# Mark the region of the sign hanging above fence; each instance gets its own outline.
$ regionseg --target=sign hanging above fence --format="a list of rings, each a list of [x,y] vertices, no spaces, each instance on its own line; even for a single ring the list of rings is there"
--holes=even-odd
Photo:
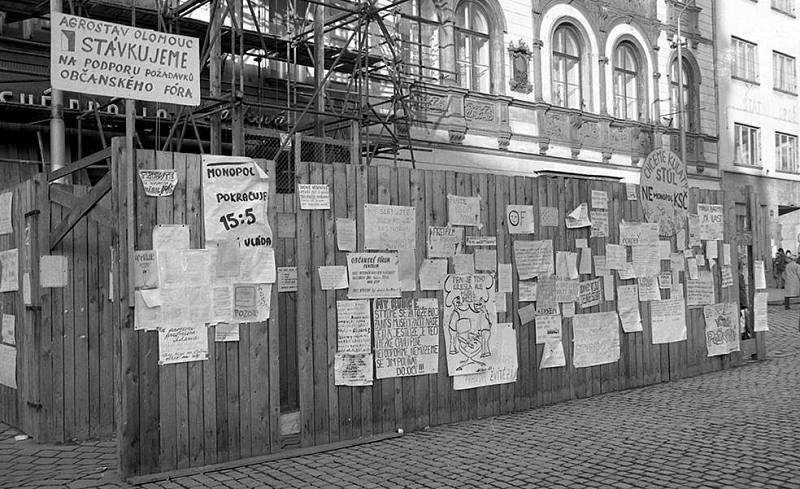
[[[67,91],[156,102],[195,106],[200,105],[200,90],[199,39],[84,18],[61,13],[53,12],[51,18],[51,83],[53,88]]]
[[[658,148],[649,154],[642,167],[640,179],[640,199],[646,218],[648,222],[658,222],[660,226],[660,234],[666,236],[674,235],[678,230],[683,229],[688,211],[688,180],[685,163],[673,152]]]

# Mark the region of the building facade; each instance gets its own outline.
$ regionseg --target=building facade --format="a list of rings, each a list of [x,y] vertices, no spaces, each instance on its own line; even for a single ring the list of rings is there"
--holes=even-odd
[[[798,99],[796,61],[800,48],[796,35],[800,22],[796,17],[795,0],[734,0],[717,3],[717,45],[719,74],[720,164],[723,186],[733,196],[742,195],[746,186],[751,188],[759,195],[759,207],[754,218],[770,221],[768,234],[755,238],[764,240],[774,250],[780,247],[796,252],[800,244],[800,212],[794,212],[800,205],[800,165],[798,161],[798,137],[800,133],[800,113]],[[744,210],[742,201],[736,204]]]

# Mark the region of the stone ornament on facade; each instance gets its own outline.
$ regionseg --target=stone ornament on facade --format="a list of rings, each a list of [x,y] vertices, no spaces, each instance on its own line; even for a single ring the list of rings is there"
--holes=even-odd
[[[509,83],[510,90],[526,94],[531,92],[533,88],[530,82],[530,63],[532,52],[524,41],[521,38],[516,46],[511,42],[508,49],[511,61],[511,79]]]
[[[465,136],[466,129],[448,129],[449,142],[452,144],[462,144]]]
[[[467,101],[465,104],[464,114],[466,119],[486,121],[486,122],[490,122],[494,121],[494,105],[490,104]]]

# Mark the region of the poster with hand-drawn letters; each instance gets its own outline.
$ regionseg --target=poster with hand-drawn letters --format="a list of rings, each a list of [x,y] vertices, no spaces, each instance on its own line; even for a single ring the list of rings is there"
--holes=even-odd
[[[462,390],[485,386],[511,383],[517,381],[518,365],[516,332],[511,323],[499,323],[494,326],[492,345],[495,349],[487,361],[486,369],[478,373],[463,375],[453,376],[453,390]]]
[[[709,357],[723,355],[740,350],[739,343],[739,317],[737,303],[720,303],[716,304],[704,306],[705,331],[707,351]]]
[[[498,360],[492,356],[498,349],[496,330],[497,317],[495,299],[495,285],[494,276],[487,274],[449,274],[445,279],[443,290],[444,294],[444,306],[443,323],[447,360],[448,372],[450,376],[467,375],[486,371]]]
[[[364,250],[410,250],[416,248],[416,207],[374,204],[364,204]]]
[[[574,349],[573,360],[574,367],[578,368],[617,362],[620,357],[620,347],[618,314],[614,311],[597,313],[575,315],[572,319]]]
[[[439,306],[437,298],[393,298],[391,299],[374,299],[373,304],[373,322],[375,342],[374,348],[375,374],[376,378],[402,377],[437,373],[439,353]]]

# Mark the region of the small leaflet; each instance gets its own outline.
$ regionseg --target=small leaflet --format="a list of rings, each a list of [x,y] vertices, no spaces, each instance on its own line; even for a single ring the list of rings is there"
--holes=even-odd
[[[558,207],[540,207],[540,225],[543,227],[559,227],[558,212]]]
[[[650,301],[657,301],[661,300],[661,294],[657,277],[639,277],[637,280],[639,295],[639,299],[641,302]]]
[[[538,287],[537,282],[533,281],[518,281],[518,298],[519,302],[537,302],[537,295]]]
[[[673,280],[672,271],[661,271],[658,277],[659,289],[672,289]]]
[[[685,270],[685,257],[682,251],[675,253],[670,253],[670,267],[673,271],[678,272]]]
[[[688,306],[701,306],[715,304],[714,278],[712,272],[708,271],[700,272],[697,280],[691,279],[686,281],[686,301]]]
[[[211,290],[212,298],[212,317],[210,322],[215,324],[224,323],[229,323],[233,321],[233,286],[229,284],[213,285]]]
[[[535,219],[533,206],[525,205],[506,205],[506,212],[509,234],[533,234],[535,230]]]
[[[603,293],[602,278],[597,278],[592,280],[580,282],[579,296],[578,300],[579,304],[582,309],[588,308],[599,305],[603,302]]]
[[[571,302],[578,300],[580,292],[580,282],[577,280],[556,280],[556,302],[562,303]]]
[[[765,269],[763,260],[753,260],[753,269],[755,288],[758,290],[766,289]]]
[[[456,274],[471,274],[475,272],[474,254],[458,254],[453,256],[454,270]]]
[[[0,330],[0,340],[4,343],[10,345],[16,345],[15,332],[15,316],[10,314],[2,314],[2,327]]]
[[[540,278],[536,286],[535,299],[538,303],[537,305],[541,306],[543,304],[557,304],[557,280],[554,275]]]
[[[576,312],[575,302],[568,302],[561,304],[562,317],[567,318],[571,318],[575,316]]]
[[[596,255],[592,258],[594,259],[595,275],[600,276],[609,274],[610,270],[607,265],[607,260],[606,256],[602,255]]]
[[[515,240],[513,244],[514,257],[519,277],[522,280],[533,278],[539,275],[550,275],[554,273],[553,240],[541,240],[537,241]]]
[[[627,280],[637,278],[635,269],[632,262],[626,262],[624,268],[620,270],[618,270],[618,274],[621,280]]]
[[[261,322],[269,319],[271,310],[271,296],[272,284],[234,284],[233,289],[233,319],[237,322]]]
[[[297,267],[277,267],[277,277],[278,291],[279,293],[288,292],[296,292],[298,287]]]
[[[718,258],[718,246],[717,241],[705,241],[705,255],[707,259],[712,260]]]
[[[721,266],[721,288],[733,287],[733,279],[731,270],[731,266]]]
[[[416,248],[416,207],[375,204],[364,204],[364,249],[369,250],[411,250]]]
[[[158,288],[159,281],[157,257],[157,252],[153,250],[138,250],[134,252],[133,260],[134,268],[134,285],[135,289],[153,289]]]
[[[604,296],[606,301],[614,301],[615,280],[614,276],[610,272],[600,276],[603,280]]]
[[[147,295],[143,295],[148,291],[136,290],[134,294],[134,330],[155,330],[161,323],[161,309],[160,304],[155,304],[157,301],[148,301]]]
[[[513,292],[512,264],[499,263],[498,266],[498,292],[504,292],[509,293]]]
[[[503,313],[507,312],[507,293],[499,292],[495,294],[496,311],[499,313]]]
[[[466,246],[473,247],[496,247],[497,245],[496,239],[497,240],[496,236],[466,236]]]
[[[529,305],[522,307],[518,309],[518,313],[520,320],[520,325],[524,325],[534,320],[536,316],[536,308],[535,304],[529,304]]]
[[[497,253],[496,249],[476,249],[474,255],[474,262],[475,270],[480,271],[488,271],[495,272],[497,269]]]
[[[177,184],[178,179],[176,170],[172,169],[139,169],[138,174],[146,195],[154,197],[162,197],[172,195]]]
[[[567,215],[565,219],[566,227],[569,229],[573,229],[592,226],[589,218],[588,203],[582,203]]]
[[[481,215],[481,196],[473,197],[459,196],[451,194],[447,194],[448,210],[448,225],[452,226],[456,225],[477,227],[479,229],[483,227],[480,219]]]
[[[565,251],[556,251],[556,276],[563,279],[569,279],[573,280],[578,279],[577,258],[577,253]]]
[[[754,332],[764,332],[769,331],[768,324],[767,306],[768,304],[768,292],[756,292],[754,295]]]
[[[623,246],[646,245],[650,245],[657,246],[659,239],[659,223],[627,222],[623,220],[619,224],[619,229],[620,235],[619,244]]]
[[[731,245],[728,243],[723,243],[722,245],[722,249],[723,265],[731,265]]]
[[[611,270],[621,270],[626,268],[627,258],[627,253],[625,247],[621,245],[606,243],[606,266]]]
[[[8,250],[0,251],[0,292],[9,292],[18,291],[19,287],[19,280],[18,276],[19,270],[19,259],[18,248]]]
[[[356,220],[347,218],[336,218],[336,232],[337,248],[341,251],[356,251]]]
[[[573,365],[577,368],[616,362],[620,359],[619,325],[618,315],[616,311],[577,315],[572,319],[573,339]]]
[[[659,248],[651,245],[635,245],[631,247],[632,253],[632,262],[637,277],[645,277],[657,275],[661,271],[661,266],[659,258]]]
[[[659,243],[659,252],[660,260],[670,260],[672,252],[671,249],[671,245],[670,241],[661,240]]]
[[[458,227],[443,227],[429,226],[428,231],[427,247],[428,251],[427,258],[448,258],[453,256],[461,251],[461,245],[463,238],[464,228]]]
[[[599,238],[609,237],[609,218],[607,210],[590,210],[591,222],[591,226],[590,237]]]
[[[634,183],[627,182],[625,183],[626,191],[626,196],[628,201],[638,201],[638,185]]]
[[[699,226],[699,239],[706,240],[718,240],[720,241],[724,239],[723,212],[723,206],[719,204],[708,204],[698,203],[697,207]]]
[[[42,255],[40,258],[40,286],[43,288],[58,288],[67,286],[69,274],[69,264],[68,257],[60,255]]]
[[[336,353],[334,359],[334,363],[335,385],[350,386],[371,386],[373,383],[373,355],[370,353],[360,353],[356,354],[346,353]]]
[[[566,366],[566,361],[562,340],[553,340],[545,342],[539,369],[563,367]]]
[[[697,262],[695,258],[688,258],[686,261],[686,270],[690,280],[697,280],[699,271]]]
[[[216,323],[214,333],[215,334],[214,339],[215,342],[237,342],[240,340],[239,329],[239,323]]]
[[[424,291],[433,290],[438,291],[442,289],[444,279],[447,274],[447,260],[439,258],[440,259],[424,259],[420,267],[419,278],[420,290]]]
[[[347,253],[349,283],[348,298],[352,299],[367,298],[401,297],[401,289],[399,275],[399,257],[397,253]]]
[[[580,249],[580,257],[579,270],[578,270],[580,274],[592,274],[592,253],[591,248],[585,247]]]
[[[576,238],[575,241],[575,248],[578,249],[587,248],[589,247],[587,238]]]
[[[186,325],[184,326],[166,327],[158,329],[158,345],[159,359],[158,364],[162,365],[203,360],[208,360],[208,337],[206,325]]]
[[[401,291],[416,291],[416,260],[414,250],[410,249],[411,250],[399,250],[398,255],[398,270],[401,287]]]
[[[341,353],[368,353],[371,351],[372,339],[372,320],[369,300],[341,300],[336,302],[337,314],[337,351]]]
[[[677,233],[676,238],[676,242],[677,250],[679,251],[683,251],[686,247],[686,230],[684,229],[680,229]]]
[[[322,291],[323,290],[332,290],[345,289],[349,287],[348,280],[348,271],[346,266],[337,266],[322,266],[318,267],[318,272]]]
[[[8,234],[13,232],[12,215],[12,210],[13,192],[5,192],[0,195],[0,235]]]
[[[687,216],[689,232],[688,233],[688,247],[692,248],[701,244],[700,237],[700,227],[699,216],[696,214],[688,214]]]
[[[188,250],[190,247],[190,231],[188,226],[183,224],[159,224],[154,227],[152,232],[153,250],[162,251]]]
[[[651,318],[652,344],[662,344],[687,340],[687,334],[685,308],[684,300],[679,298],[668,299],[650,302]]]
[[[0,384],[16,389],[17,387],[16,376],[17,354],[17,348],[7,345],[0,345]]]
[[[326,210],[330,209],[330,192],[328,184],[298,184],[298,193],[301,210]]]
[[[635,283],[631,285],[624,285],[617,288],[617,309],[622,325],[624,333],[642,332],[642,322],[639,308],[638,287]]]
[[[608,209],[608,196],[606,191],[596,190],[591,190],[591,204],[592,208],[597,209]]]
[[[536,337],[536,343],[541,344],[545,343],[549,340],[561,340],[562,336],[562,322],[560,314],[554,314],[552,315],[537,315],[535,319]]]

